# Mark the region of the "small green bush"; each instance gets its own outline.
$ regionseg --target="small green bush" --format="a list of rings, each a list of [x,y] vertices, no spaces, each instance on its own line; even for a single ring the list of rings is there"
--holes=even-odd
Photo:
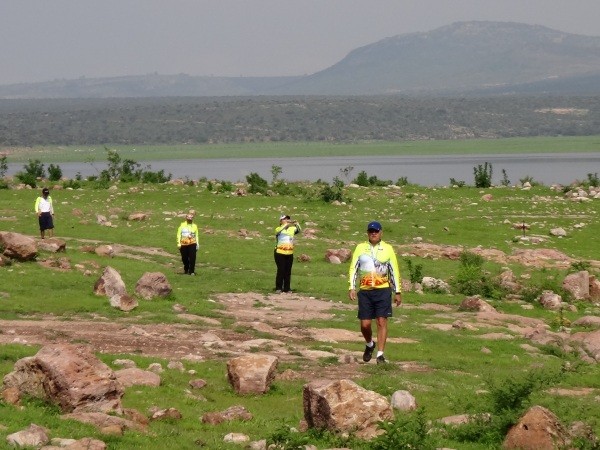
[[[464,187],[466,184],[466,182],[461,180],[457,180],[453,178],[450,178],[450,184],[451,186]]]
[[[408,414],[398,414],[394,420],[390,422],[380,422],[378,426],[386,432],[378,436],[371,441],[369,448],[375,450],[409,450],[413,449],[426,450],[433,450],[437,448],[437,439],[430,428],[423,408],[418,408],[416,411]]]
[[[332,201],[344,202],[344,197],[343,193],[344,183],[337,177],[335,177],[331,186],[327,184],[323,187],[320,193],[321,199],[327,203],[334,202]]]
[[[59,181],[62,177],[62,170],[59,165],[50,164],[48,167],[48,179],[51,181]]]
[[[421,282],[423,278],[422,269],[423,268],[422,264],[415,264],[413,265],[412,261],[410,259],[406,258],[405,260],[409,274],[409,278],[411,283],[419,283]]]
[[[483,166],[479,165],[473,168],[474,174],[475,187],[480,188],[489,188],[492,184],[492,176],[493,170],[492,165],[487,162],[485,162]]]
[[[246,180],[249,185],[249,190],[248,188],[249,193],[253,193],[266,194],[268,187],[268,182],[257,173],[253,172],[246,176]]]

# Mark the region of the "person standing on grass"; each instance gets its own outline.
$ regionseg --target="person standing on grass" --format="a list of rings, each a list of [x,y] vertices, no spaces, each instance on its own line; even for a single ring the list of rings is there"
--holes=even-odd
[[[277,268],[275,283],[275,290],[278,294],[279,292],[291,293],[291,274],[293,262],[294,240],[294,236],[301,232],[301,227],[296,221],[292,221],[289,215],[281,215],[279,222],[279,226],[275,228],[276,243],[276,247],[274,251],[274,258]]]
[[[367,227],[368,241],[358,244],[354,251],[349,270],[349,298],[353,301],[358,300],[358,317],[362,334],[365,340],[366,345],[363,355],[363,361],[367,362],[371,360],[372,354],[376,345],[378,350],[376,355],[377,364],[383,364],[387,362],[384,356],[384,351],[387,338],[387,319],[392,316],[392,294],[394,294],[396,307],[402,305],[401,278],[396,255],[391,245],[382,240],[382,225],[376,221],[371,221]],[[377,342],[372,341],[372,319],[376,319],[377,327]]]
[[[53,237],[53,231],[54,227],[53,220],[54,212],[52,199],[49,193],[49,188],[42,188],[42,196],[37,197],[34,205],[34,209],[38,217],[39,226],[41,239],[45,239],[46,230],[48,230],[49,237]]]
[[[193,276],[195,275],[195,264],[197,251],[199,247],[198,240],[198,234],[199,234],[197,225],[193,223],[194,217],[194,212],[190,211],[186,216],[186,220],[179,225],[177,232],[177,246],[180,252],[185,274]]]

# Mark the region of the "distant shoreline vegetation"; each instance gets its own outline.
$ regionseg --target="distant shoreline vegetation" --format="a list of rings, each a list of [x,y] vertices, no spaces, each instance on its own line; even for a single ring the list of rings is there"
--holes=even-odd
[[[592,136],[512,138],[453,140],[420,140],[416,141],[339,143],[319,142],[281,142],[226,144],[126,145],[70,145],[66,146],[0,147],[0,155],[6,155],[8,164],[26,162],[31,159],[39,159],[45,163],[76,162],[100,162],[106,160],[106,149],[115,149],[121,157],[139,161],[182,160],[196,159],[294,157],[360,156],[373,155],[380,156],[468,155],[513,154],[534,153],[543,154],[593,153],[600,152],[600,135]]]

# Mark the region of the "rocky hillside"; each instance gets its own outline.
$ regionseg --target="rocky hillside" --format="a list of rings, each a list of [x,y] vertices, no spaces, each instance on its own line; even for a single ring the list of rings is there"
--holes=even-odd
[[[199,77],[182,74],[172,75],[155,74],[95,79],[58,80],[41,83],[0,86],[0,98],[80,98],[191,96],[282,95],[318,95],[421,94],[438,95],[443,94],[480,95],[513,93],[544,93],[578,95],[600,94],[600,38],[571,34],[539,26],[500,22],[458,22],[432,31],[397,35],[354,50],[333,66],[308,76],[287,77]]]

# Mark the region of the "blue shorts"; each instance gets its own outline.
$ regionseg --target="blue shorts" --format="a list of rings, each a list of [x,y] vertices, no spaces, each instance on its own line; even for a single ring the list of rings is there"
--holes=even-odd
[[[43,231],[48,229],[52,229],[54,228],[53,221],[53,217],[51,213],[49,212],[42,212],[38,219],[40,231]]]
[[[387,318],[392,316],[392,288],[380,288],[379,289],[367,290],[362,290],[358,291],[358,319],[362,320],[371,319],[375,319],[379,317],[383,317]]]

